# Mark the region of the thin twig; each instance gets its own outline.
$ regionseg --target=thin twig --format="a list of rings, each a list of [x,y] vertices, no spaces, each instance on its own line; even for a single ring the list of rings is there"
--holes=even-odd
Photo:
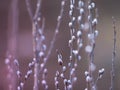
[[[33,19],[33,14],[30,4],[30,0],[26,0],[27,11],[28,11],[31,21],[32,23]]]
[[[46,64],[49,58],[51,53],[54,46],[54,44],[56,40],[57,34],[58,36],[60,26],[62,19],[65,5],[66,0],[63,0],[61,3],[61,10],[57,20],[58,21],[56,26],[54,34],[51,41],[50,46],[47,53],[45,58],[44,59],[44,67],[40,69],[40,73],[42,71]],[[63,4],[62,5],[62,3],[63,3]]]
[[[39,14],[40,14],[41,6],[42,0],[37,0],[37,5],[36,10],[34,16],[34,18],[32,19],[36,20],[37,19]]]
[[[114,29],[113,33],[114,32],[113,45],[112,59],[112,63],[111,74],[111,83],[110,90],[114,90],[114,86],[115,72],[115,65],[116,51],[116,28],[115,24],[116,22],[114,17],[112,17],[113,21],[113,31]]]

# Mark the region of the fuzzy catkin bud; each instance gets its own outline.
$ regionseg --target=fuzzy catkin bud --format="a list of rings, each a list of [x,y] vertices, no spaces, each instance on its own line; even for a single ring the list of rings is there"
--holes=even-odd
[[[85,27],[84,24],[81,24],[80,26],[83,31]]]
[[[65,1],[62,1],[61,4],[61,6],[64,6],[65,5]]]
[[[87,21],[84,25],[84,28],[85,30],[89,30],[90,25],[89,24]]]
[[[94,40],[94,33],[90,33],[89,35],[88,33],[88,39],[92,40],[93,38]]]
[[[93,25],[96,25],[98,22],[97,18],[94,18],[92,22]]]
[[[70,85],[72,84],[68,85],[68,90],[71,90],[72,89],[72,85]]]
[[[88,76],[89,74],[89,72],[87,71],[85,71],[85,76]]]
[[[74,64],[75,70],[77,68],[78,64],[76,63]]]
[[[73,15],[73,11],[71,9],[69,12],[69,16],[72,16]]]
[[[68,85],[67,79],[64,79],[64,85],[68,86],[66,85]]]
[[[73,34],[72,39],[73,42],[76,38]]]
[[[81,31],[77,31],[77,37],[79,37],[83,34],[82,33]]]
[[[64,79],[64,74],[62,73],[61,72],[60,77]]]
[[[29,76],[32,72],[32,70],[28,70],[30,71],[27,71],[27,76]]]
[[[19,66],[19,63],[17,59],[15,59],[14,62],[15,65],[18,66]]]
[[[78,55],[77,59],[80,61],[82,57],[79,55]]]
[[[90,71],[93,72],[96,70],[96,67],[94,63],[91,63],[89,67]]]
[[[72,68],[71,72],[70,70],[70,75],[73,75],[75,71],[75,68]]]
[[[91,5],[89,5],[88,8],[90,11],[92,9]]]
[[[69,27],[72,27],[73,23],[72,25],[72,22],[69,22]]]
[[[55,85],[58,89],[58,86],[59,82],[57,81],[55,81]]]
[[[69,40],[69,47],[72,47],[72,40]]]
[[[63,64],[63,62],[61,58],[58,58],[58,64],[61,65]]]
[[[39,52],[39,57],[42,57],[40,58],[44,57],[44,52],[40,51],[42,52]]]
[[[41,37],[42,42],[44,39],[45,41],[45,36],[43,34]]]
[[[68,63],[68,67],[72,66],[71,65],[71,63]]]
[[[20,85],[23,89],[24,84],[22,81],[20,84]]]
[[[78,4],[79,7],[83,7],[84,6],[84,2],[83,1],[79,1]]]
[[[82,16],[78,16],[78,18],[77,19],[79,23],[82,19]]]
[[[17,88],[17,90],[21,90],[19,85]]]
[[[88,53],[91,53],[92,51],[92,46],[88,45],[85,47],[85,51]]]
[[[46,85],[46,83],[47,85],[46,80],[42,80],[41,84],[42,82],[42,85]]]
[[[99,73],[99,78],[101,78],[103,76],[105,69],[103,68],[99,70],[98,75]]]
[[[34,66],[34,64],[36,63],[32,62],[30,63],[29,63],[28,67],[30,68]]]
[[[88,90],[88,88],[85,88],[85,90]]]
[[[78,50],[74,50],[72,51],[75,56],[79,55],[78,54]]]
[[[98,30],[95,30],[95,36],[97,37],[99,33]]]
[[[40,67],[43,68],[45,64],[43,62],[42,64],[41,62]]]
[[[95,3],[93,1],[91,4],[92,8],[95,8]]]
[[[43,72],[44,72],[45,75],[47,75],[48,70],[45,68]]]
[[[64,67],[62,69],[64,73],[66,70],[66,66],[62,66]]]
[[[44,43],[42,46],[42,47],[45,52],[47,48],[47,47]]]
[[[84,9],[82,7],[80,10],[80,14],[83,14],[84,13]]]
[[[77,81],[77,77],[74,77],[73,80],[73,82],[76,82]]]
[[[9,64],[10,62],[10,61],[7,57],[5,60],[5,64]]]
[[[74,5],[72,3],[70,6],[71,11],[74,7]]]
[[[86,82],[91,82],[92,80],[93,79],[89,76],[86,77]]]
[[[79,48],[82,48],[83,44],[84,43],[79,43],[78,47],[79,45]]]
[[[56,77],[59,77],[60,74],[59,71],[56,71]]]
[[[41,21],[41,17],[38,17],[37,20],[40,21]]]
[[[58,16],[57,21],[60,21],[61,20],[61,16]]]
[[[60,55],[58,51],[58,64],[61,65],[63,64],[62,57],[61,53]]]
[[[66,81],[69,83],[67,84],[71,84],[71,80]]]
[[[21,72],[19,70],[16,72],[18,77],[22,76],[21,75]]]
[[[90,14],[89,16],[88,14],[88,20],[92,19],[91,18]]]
[[[48,85],[45,85],[45,90],[48,90]]]
[[[72,17],[72,21],[74,22],[76,18],[74,17]]]

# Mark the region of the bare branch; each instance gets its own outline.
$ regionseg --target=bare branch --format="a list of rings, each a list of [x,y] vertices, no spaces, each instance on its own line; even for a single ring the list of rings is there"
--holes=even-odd
[[[30,4],[30,0],[26,0],[26,4],[27,8],[31,21],[32,23],[33,19],[33,14]]]

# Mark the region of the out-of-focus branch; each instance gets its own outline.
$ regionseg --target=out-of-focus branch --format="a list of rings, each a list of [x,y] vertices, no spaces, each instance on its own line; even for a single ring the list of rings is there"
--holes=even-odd
[[[14,62],[14,60],[16,56],[16,52],[17,46],[16,48],[17,44],[16,46],[17,38],[18,24],[18,12],[19,14],[18,5],[18,0],[12,0],[11,2],[9,11],[8,16],[8,24],[7,37],[7,41],[8,39],[7,44],[6,56],[5,63],[7,67],[7,72],[8,72],[7,76],[8,86],[8,90],[16,90],[16,82],[17,84],[16,80],[17,80],[16,76],[16,72]]]
[[[17,46],[16,48],[17,44],[16,46],[17,39],[18,25],[18,12],[19,14],[18,9],[18,0],[12,0],[8,15],[8,24],[7,37],[8,38],[7,51],[8,51],[14,55],[16,55],[16,50]]]
[[[26,2],[27,9],[30,17],[31,21],[33,21],[33,15],[32,10],[30,4],[30,0],[25,0]]]

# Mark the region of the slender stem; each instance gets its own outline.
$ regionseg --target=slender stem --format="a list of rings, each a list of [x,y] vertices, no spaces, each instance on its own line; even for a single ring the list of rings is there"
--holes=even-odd
[[[112,20],[113,18],[113,27],[114,33],[113,46],[112,59],[112,63],[111,76],[111,83],[110,90],[114,90],[114,86],[115,72],[115,64],[116,50],[116,31],[115,20],[113,16]]]
[[[34,85],[33,90],[39,90],[39,82],[38,84],[39,80],[39,71],[38,73],[39,69],[39,64],[37,63],[35,63],[34,70]]]
[[[40,73],[42,71],[46,64],[49,58],[51,53],[54,46],[54,44],[56,40],[57,34],[58,36],[60,26],[62,19],[65,5],[66,4],[62,5],[61,3],[61,8],[59,16],[58,15],[58,20],[56,21],[58,21],[56,26],[54,34],[50,43],[50,46],[47,53],[46,57],[44,59],[44,67],[40,69]],[[65,3],[66,0],[63,0],[61,1]]]
[[[30,0],[26,0],[27,11],[28,11],[31,21],[32,23],[33,19],[33,14],[30,4]]]
[[[33,19],[36,20],[37,19],[41,9],[41,6],[42,0],[37,0],[37,5],[34,17]]]
[[[40,65],[39,60],[40,62],[39,58],[40,60],[39,55],[39,51],[40,53],[38,46],[37,48],[38,42],[36,39],[38,38],[37,35],[38,34],[37,31],[38,29],[36,24],[34,22],[33,24],[33,30],[32,28],[33,32],[32,30],[33,36],[33,46],[34,58],[35,62],[34,69],[34,83],[33,90],[39,90],[39,81],[38,83],[39,79],[39,71]]]

